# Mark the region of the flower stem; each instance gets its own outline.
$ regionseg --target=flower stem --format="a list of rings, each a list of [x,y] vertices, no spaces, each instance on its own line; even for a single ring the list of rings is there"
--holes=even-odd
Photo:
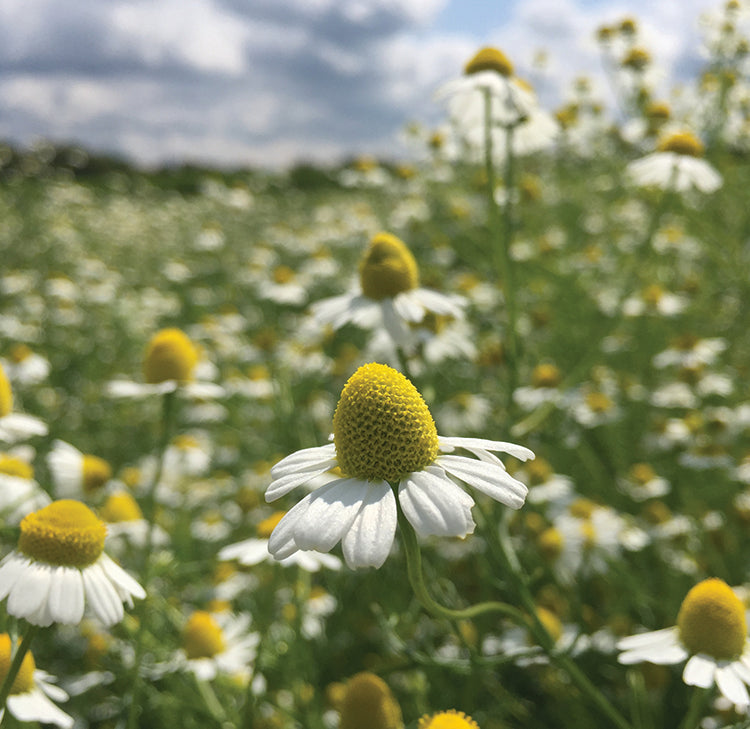
[[[21,667],[23,661],[30,648],[31,643],[38,630],[38,626],[29,623],[18,648],[15,653],[7,674],[3,683],[0,689],[0,709],[4,708],[14,682]]]
[[[398,518],[400,532],[406,557],[408,578],[416,597],[425,608],[435,616],[452,620],[470,619],[482,614],[492,612],[503,614],[519,624],[526,625],[527,619],[523,613],[509,604],[495,601],[480,602],[464,609],[452,609],[439,604],[430,594],[426,585],[422,568],[421,552],[415,531],[399,508]]]
[[[680,726],[680,729],[698,729],[707,704],[713,694],[713,687],[706,689],[702,689],[696,688],[693,692],[686,714]]]

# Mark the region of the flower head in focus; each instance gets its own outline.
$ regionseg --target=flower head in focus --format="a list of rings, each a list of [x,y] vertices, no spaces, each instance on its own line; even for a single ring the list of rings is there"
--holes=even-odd
[[[8,597],[7,614],[24,619],[35,625],[47,626],[55,622],[73,625],[81,622],[86,604],[104,625],[113,625],[123,618],[123,602],[132,607],[132,597],[145,598],[144,589],[108,556],[103,552],[107,526],[82,502],[67,499],[55,501],[21,520],[18,546],[0,564],[0,600]]]
[[[307,495],[283,517],[271,535],[268,549],[277,560],[301,550],[329,551],[341,540],[346,563],[353,568],[382,565],[387,557],[395,535],[398,507],[420,536],[467,536],[476,528],[471,513],[474,501],[453,479],[464,482],[512,509],[522,507],[528,488],[509,475],[495,452],[505,452],[523,461],[534,457],[529,449],[510,443],[483,439],[439,436],[429,409],[414,385],[401,373],[383,364],[371,363],[360,367],[345,384],[333,418],[333,443],[299,451],[281,460],[271,469],[273,480],[265,494],[269,503],[337,467],[340,474]],[[455,449],[463,449],[473,457],[452,454]]]
[[[686,662],[682,676],[685,684],[706,688],[716,685],[723,696],[740,709],[746,710],[750,705],[747,687],[750,683],[750,641],[748,637],[745,608],[741,600],[725,582],[714,577],[698,583],[687,594],[680,607],[675,627],[633,635],[620,640],[617,645],[620,651],[619,662],[628,665],[645,661],[665,665]]]
[[[479,726],[472,718],[461,712],[451,709],[452,710],[438,712],[434,714],[423,716],[419,721],[416,729],[479,729]]]

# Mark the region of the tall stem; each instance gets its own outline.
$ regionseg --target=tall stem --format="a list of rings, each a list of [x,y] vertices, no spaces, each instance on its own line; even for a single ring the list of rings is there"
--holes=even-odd
[[[21,667],[23,661],[30,648],[31,643],[39,627],[28,623],[26,630],[19,646],[15,653],[7,674],[0,689],[0,709],[4,709],[13,684]]]

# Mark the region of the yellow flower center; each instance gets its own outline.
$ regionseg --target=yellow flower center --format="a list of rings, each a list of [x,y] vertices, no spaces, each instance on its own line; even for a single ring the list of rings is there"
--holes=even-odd
[[[294,270],[285,265],[280,265],[273,270],[273,279],[276,284],[287,284],[294,280],[295,276]]]
[[[359,268],[360,282],[363,294],[367,297],[376,301],[394,297],[398,294],[416,288],[419,281],[418,267],[415,259],[403,241],[391,234],[382,232],[374,236],[364,254]]]
[[[170,380],[185,382],[191,380],[193,372],[198,360],[198,353],[195,346],[186,334],[177,328],[169,328],[158,331],[152,338],[147,348],[143,366],[144,377],[147,383],[156,384]]]
[[[582,519],[590,519],[592,516],[596,508],[596,504],[589,499],[583,498],[579,498],[572,502],[569,508],[569,511],[572,516]]]
[[[747,636],[747,629],[744,604],[726,583],[716,578],[711,578],[698,583],[689,591],[680,608],[677,619],[678,628],[681,641],[692,654],[702,653],[718,659],[730,660],[738,657],[743,651]]]
[[[561,383],[561,374],[559,368],[553,364],[549,363],[541,363],[534,368],[531,377],[531,382],[534,387],[541,388],[555,387]]]
[[[587,393],[585,397],[585,403],[592,412],[597,413],[604,413],[610,410],[613,406],[612,400],[604,393],[596,391]]]
[[[27,652],[22,661],[21,666],[10,688],[10,695],[22,694],[31,692],[35,686],[33,676],[35,669],[35,663],[31,652]],[[11,648],[12,644],[10,636],[6,633],[0,634],[0,686],[4,683],[10,669],[11,661]]]
[[[645,111],[646,116],[653,121],[665,121],[669,119],[671,115],[671,111],[669,106],[667,103],[654,101],[649,103]]]
[[[118,523],[138,520],[142,518],[142,513],[140,508],[132,495],[124,491],[119,491],[110,495],[100,511],[100,515],[103,520],[109,523]]]
[[[260,522],[256,527],[256,531],[259,538],[264,539],[268,539],[273,531],[285,514],[285,511],[276,511],[270,516]]]
[[[555,560],[562,552],[564,544],[562,535],[559,530],[553,527],[549,527],[540,534],[537,540],[537,544],[543,556],[549,560]]]
[[[74,500],[65,499],[56,501],[37,511],[29,514],[21,521],[18,548],[22,553],[38,561],[54,565],[80,567],[85,567],[95,562],[102,553],[106,534],[106,526],[85,504]]]
[[[652,466],[647,463],[636,463],[631,467],[630,476],[636,483],[644,485],[653,480],[657,475]]]
[[[0,418],[6,416],[12,412],[13,404],[13,397],[10,383],[1,364],[0,366]]]
[[[226,647],[222,631],[212,615],[205,611],[196,611],[189,618],[183,632],[183,647],[188,659],[210,658],[224,651]]]
[[[621,66],[637,71],[643,70],[651,61],[651,56],[645,49],[639,48],[632,48],[623,59],[621,62]]]
[[[32,350],[25,344],[16,344],[11,348],[9,356],[10,356],[10,360],[16,364],[19,364],[33,354]]]
[[[17,457],[7,454],[0,454],[0,473],[20,478],[29,480],[33,478],[33,467],[29,464]]]
[[[100,457],[86,454],[83,458],[82,471],[83,469],[83,484],[84,490],[88,493],[94,492],[103,486],[112,477],[112,471],[108,462]]]
[[[431,716],[423,716],[419,721],[416,729],[479,729],[478,725],[472,718],[461,712],[452,709],[447,711],[437,713]]]
[[[552,476],[553,472],[552,468],[548,461],[542,458],[537,458],[533,461],[529,462],[526,468],[531,485],[537,485],[545,482]]]
[[[478,51],[475,55],[466,65],[464,69],[465,75],[470,75],[484,71],[494,71],[505,77],[511,77],[513,74],[513,65],[506,55],[498,49],[493,47],[484,47]]]
[[[386,365],[373,363],[361,366],[345,384],[333,418],[334,440],[338,463],[344,474],[367,480],[399,481],[405,474],[420,470],[433,463],[438,451],[438,439],[435,423],[422,397],[412,383],[401,373]]]
[[[665,293],[663,288],[658,284],[651,284],[644,289],[642,293],[643,298],[646,304],[653,307],[658,305]]]
[[[340,706],[340,729],[402,729],[403,725],[400,707],[391,692],[387,684],[375,674],[368,672],[362,672],[352,677],[346,684]]]
[[[690,132],[683,131],[673,133],[660,140],[658,144],[658,150],[664,152],[672,152],[683,155],[695,157],[702,157],[704,152],[704,146],[700,139]]]

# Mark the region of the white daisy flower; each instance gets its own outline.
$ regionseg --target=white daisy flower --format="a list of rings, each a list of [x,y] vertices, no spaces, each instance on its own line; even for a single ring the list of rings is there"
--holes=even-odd
[[[419,287],[418,283],[419,275],[417,263],[412,254],[403,242],[392,234],[381,232],[374,236],[364,254],[360,266],[359,286],[347,294],[322,300],[313,305],[311,311],[317,322],[338,329],[349,323],[369,329],[384,328],[398,346],[411,348],[414,339],[410,325],[422,322],[427,312],[460,319],[465,302],[463,298],[456,295],[448,296],[432,290]]]
[[[79,498],[97,491],[109,481],[112,475],[111,467],[107,461],[97,456],[83,453],[72,445],[61,440],[55,440],[50,451],[47,456],[47,464],[55,486],[55,495],[59,498]]]
[[[218,558],[222,560],[237,560],[242,566],[253,566],[272,558],[268,548],[269,539],[271,534],[286,512],[279,510],[261,522],[256,526],[257,537],[248,539],[226,546],[219,551]],[[279,561],[283,566],[296,565],[308,572],[316,572],[323,568],[339,570],[342,564],[340,559],[334,555],[319,552],[312,550],[300,550]]]
[[[107,386],[107,394],[112,397],[123,398],[136,398],[176,392],[187,397],[202,399],[221,397],[224,393],[223,388],[215,383],[206,381],[198,381],[194,378],[199,370],[199,350],[184,332],[176,328],[167,328],[159,331],[152,337],[148,345],[143,364],[144,383],[121,379],[110,381]]]
[[[1,364],[0,367],[0,442],[12,443],[33,436],[43,436],[47,434],[48,428],[44,422],[33,416],[13,412],[13,395],[11,385]]]
[[[637,186],[651,186],[683,192],[694,188],[701,192],[710,193],[720,188],[723,183],[722,177],[711,164],[701,158],[703,151],[703,144],[691,132],[676,132],[661,140],[656,151],[629,164],[626,169],[626,173]]]
[[[256,633],[247,632],[251,621],[247,615],[236,617],[225,613],[213,614],[206,611],[196,611],[188,619],[182,634],[182,648],[177,658],[200,680],[211,681],[220,673],[248,681],[251,675],[250,667],[255,658],[260,636]]]
[[[74,724],[74,719],[57,707],[53,701],[62,702],[68,700],[68,694],[52,683],[53,677],[44,671],[37,669],[32,652],[27,652],[22,661],[19,671],[14,680],[6,701],[6,708],[10,715],[20,722],[40,722],[46,724],[53,724],[64,729],[70,729]],[[10,668],[12,642],[8,633],[1,633],[0,638],[0,685],[4,682]],[[0,723],[3,718],[5,709],[0,706]]]
[[[300,550],[329,551],[341,540],[345,560],[351,568],[383,565],[394,539],[399,507],[419,535],[466,537],[476,527],[470,511],[475,501],[453,480],[462,481],[511,508],[519,509],[524,503],[528,487],[511,477],[494,451],[508,453],[522,460],[533,458],[533,452],[517,444],[482,439],[438,436],[432,416],[420,394],[406,377],[386,365],[372,363],[360,367],[344,386],[333,420],[333,444],[304,449],[284,458],[271,469],[273,480],[266,492],[266,501],[273,501],[336,467],[343,473],[308,494],[283,517],[269,539],[269,552],[280,560]],[[454,449],[464,449],[474,457],[453,454]]]
[[[8,597],[7,614],[25,619],[34,625],[47,626],[53,623],[77,624],[83,619],[84,609],[87,604],[98,619],[108,627],[123,619],[123,602],[132,607],[132,598],[146,597],[143,588],[103,552],[107,526],[83,503],[72,500],[57,500],[21,520],[18,547],[0,562],[0,601]]]
[[[27,344],[18,344],[11,348],[9,358],[0,361],[11,381],[24,385],[34,385],[44,381],[48,377],[50,370],[50,363],[46,358],[30,349]]]
[[[750,698],[747,688],[750,683],[750,642],[748,638],[745,609],[741,600],[725,582],[715,577],[699,582],[688,592],[679,609],[676,626],[668,628],[634,635],[621,639],[616,646],[621,652],[618,662],[628,665],[645,661],[665,665],[686,662],[682,676],[687,685],[709,688],[715,684],[722,695],[743,712],[750,707]]]

